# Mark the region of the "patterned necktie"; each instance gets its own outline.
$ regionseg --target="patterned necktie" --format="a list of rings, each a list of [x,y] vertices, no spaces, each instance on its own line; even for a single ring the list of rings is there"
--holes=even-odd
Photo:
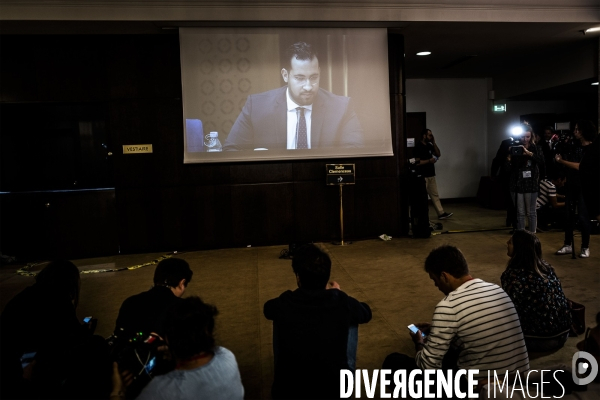
[[[306,110],[302,107],[296,107],[298,120],[297,125],[297,149],[308,149],[307,136],[307,128],[304,110]]]

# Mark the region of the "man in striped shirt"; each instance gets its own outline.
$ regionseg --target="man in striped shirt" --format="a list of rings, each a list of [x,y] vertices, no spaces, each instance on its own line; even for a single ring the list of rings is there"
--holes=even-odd
[[[564,174],[553,177],[551,180],[545,179],[540,182],[538,196],[536,202],[536,209],[538,220],[537,228],[543,231],[548,229],[548,226],[557,226],[561,224],[565,217],[564,212],[559,212],[564,210],[565,205],[564,196],[557,194],[556,189],[564,186],[566,181]]]
[[[434,249],[426,259],[425,268],[438,289],[446,295],[436,307],[431,324],[415,324],[427,335],[424,339],[420,331],[415,334],[411,333],[417,352],[414,360],[398,353],[390,354],[384,363],[384,368],[396,369],[479,369],[476,379],[487,379],[487,371],[496,371],[501,374],[529,371],[529,361],[518,315],[510,298],[499,286],[473,278],[470,274],[466,260],[458,248],[446,245]]]

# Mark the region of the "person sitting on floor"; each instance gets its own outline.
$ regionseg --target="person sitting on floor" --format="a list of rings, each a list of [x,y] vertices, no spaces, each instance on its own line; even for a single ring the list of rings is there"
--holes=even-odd
[[[76,315],[81,285],[79,269],[69,260],[52,261],[35,276],[35,284],[25,289],[8,302],[0,318],[1,339],[0,343],[1,373],[2,381],[1,390],[2,398],[18,398],[30,396],[38,398],[57,397],[65,398],[64,391],[65,382],[73,375],[69,372],[75,364],[71,356],[76,348],[87,348],[92,337],[94,321],[83,323]],[[24,371],[20,359],[26,353],[31,354],[35,353],[34,359]],[[76,365],[83,371],[89,365]],[[25,381],[24,375],[32,377],[30,382]],[[110,385],[110,370],[106,377]]]
[[[511,300],[498,285],[471,277],[467,263],[461,251],[454,246],[446,245],[432,250],[425,261],[425,270],[435,285],[446,296],[437,304],[431,323],[419,323],[415,324],[419,329],[418,333],[409,332],[415,344],[416,354],[414,358],[398,353],[389,354],[383,364],[383,369],[412,371],[416,369],[477,369],[479,373],[474,375],[475,379],[486,379],[489,371],[514,373],[529,371],[529,360],[519,320]]]
[[[550,264],[542,258],[542,246],[536,235],[523,230],[517,230],[507,243],[507,254],[510,258],[506,268],[501,277],[502,286],[512,300],[519,316],[527,347],[529,351],[548,351],[562,347],[568,336],[568,332],[571,325],[571,314],[559,280]]]
[[[145,335],[155,333],[160,336],[164,336],[164,324],[169,307],[181,298],[192,278],[193,272],[185,260],[176,258],[168,258],[159,262],[154,272],[154,286],[149,290],[127,298],[123,303],[120,309],[116,323],[115,336],[124,336],[127,341],[132,333],[141,332]]]
[[[564,211],[565,203],[565,196],[563,195],[557,194],[557,188],[560,188],[564,186],[567,178],[562,174],[557,174],[550,179],[544,179],[540,182],[538,195],[536,203],[537,220],[538,230],[543,231],[555,226],[564,220],[564,214],[559,214],[560,210]]]
[[[166,331],[165,336],[171,352],[177,363],[175,370],[163,375],[155,376],[136,399],[141,400],[173,399],[184,400],[201,399],[228,400],[242,400],[245,395],[237,362],[233,353],[224,347],[216,346],[213,334],[215,323],[214,317],[218,314],[216,307],[205,303],[198,297],[193,296],[176,302],[170,307],[165,326]],[[115,374],[111,399],[123,398],[123,383],[119,374]]]
[[[264,306],[264,314],[266,318],[273,321],[273,340],[275,369],[272,395],[274,399],[292,399],[339,398],[339,381],[340,369],[348,369],[353,367],[358,339],[356,325],[369,322],[372,316],[369,306],[356,300],[340,290],[340,286],[335,282],[328,283],[330,277],[331,261],[328,255],[312,243],[301,247],[297,250],[292,261],[292,265],[298,287],[295,291],[288,290],[279,296],[266,302]]]

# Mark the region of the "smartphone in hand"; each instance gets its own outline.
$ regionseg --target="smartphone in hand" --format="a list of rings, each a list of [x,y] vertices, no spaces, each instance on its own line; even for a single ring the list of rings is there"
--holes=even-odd
[[[407,328],[412,332],[416,334],[419,330],[420,329],[413,324],[409,324]],[[422,331],[421,334],[424,339],[426,336]]]

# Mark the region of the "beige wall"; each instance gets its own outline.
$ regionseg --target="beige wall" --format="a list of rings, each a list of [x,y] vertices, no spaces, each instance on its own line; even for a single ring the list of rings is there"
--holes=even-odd
[[[0,19],[5,20],[78,20],[111,21],[298,21],[476,21],[503,22],[600,22],[600,7],[597,0],[513,0],[509,1],[495,0],[446,1],[434,0],[425,3],[418,0],[352,0],[338,1],[334,0],[316,1],[279,0],[275,1],[247,1],[149,0],[144,1],[68,0],[57,1],[51,0],[0,0]]]

